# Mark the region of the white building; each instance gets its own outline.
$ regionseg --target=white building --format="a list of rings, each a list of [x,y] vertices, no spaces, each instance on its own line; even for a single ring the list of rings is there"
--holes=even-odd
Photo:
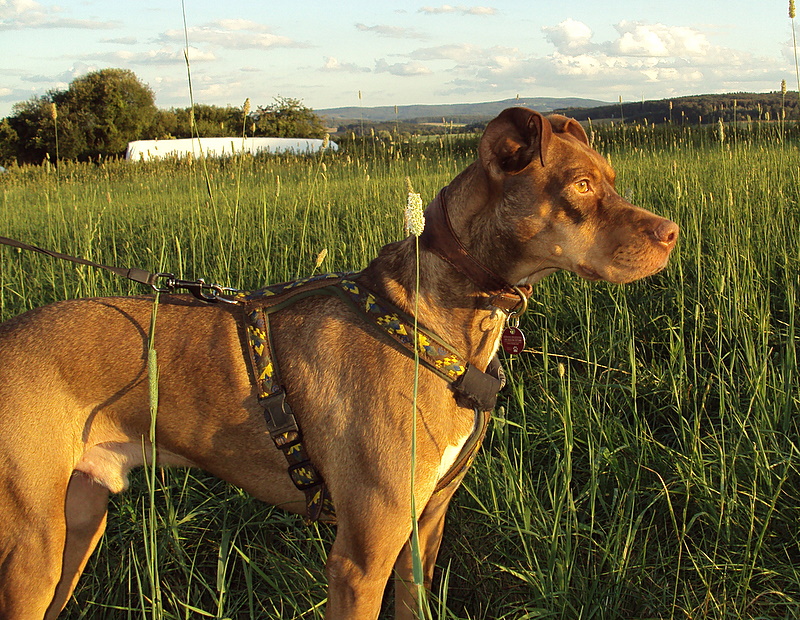
[[[320,139],[255,137],[251,138],[233,137],[213,137],[206,138],[151,140],[141,140],[130,142],[127,147],[125,156],[126,160],[141,161],[171,157],[183,158],[190,154],[195,157],[225,157],[240,152],[255,154],[262,153],[279,153],[292,152],[298,154],[316,153],[326,148],[334,151],[338,150],[338,145],[334,142]]]

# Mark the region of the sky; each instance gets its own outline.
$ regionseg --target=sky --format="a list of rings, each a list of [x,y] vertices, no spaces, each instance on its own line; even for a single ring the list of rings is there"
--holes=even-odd
[[[378,0],[249,0],[59,0],[0,0],[0,118],[11,114],[13,104],[67,85],[77,76],[106,67],[128,68],[153,89],[159,108],[185,107],[190,104],[188,73],[184,53],[187,48],[194,103],[241,106],[250,97],[253,107],[271,104],[276,97],[295,97],[311,108],[495,101],[515,97],[583,97],[615,102],[708,93],[776,91],[784,78],[790,89],[797,89],[788,0],[648,0],[496,1],[483,4],[426,4],[432,0],[385,2]]]

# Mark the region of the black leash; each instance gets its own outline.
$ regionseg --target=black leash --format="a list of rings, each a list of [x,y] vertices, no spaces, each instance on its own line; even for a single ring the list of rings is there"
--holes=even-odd
[[[222,302],[237,304],[236,300],[226,298],[222,295],[238,292],[238,289],[234,289],[215,284],[208,284],[202,279],[192,281],[177,279],[173,273],[152,273],[136,268],[129,269],[105,265],[38,247],[5,237],[0,236],[0,244],[11,246],[19,249],[33,251],[55,258],[92,267],[106,270],[117,275],[148,286],[157,292],[171,293],[178,289],[188,290],[194,297],[202,301],[210,303]]]

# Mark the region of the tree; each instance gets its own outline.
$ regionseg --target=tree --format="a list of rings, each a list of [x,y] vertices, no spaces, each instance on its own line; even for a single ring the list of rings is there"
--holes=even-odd
[[[191,108],[159,110],[155,107],[153,91],[130,71],[121,69],[104,69],[75,78],[66,91],[52,90],[45,95],[15,104],[11,114],[0,128],[0,158],[13,159],[8,152],[14,152],[19,163],[40,163],[46,158],[79,159],[83,160],[122,155],[130,141],[142,139],[157,139],[223,136],[241,136],[243,132],[250,136],[321,138],[326,135],[324,121],[298,99],[278,97],[273,103],[245,116],[242,108],[198,104]]]
[[[34,97],[26,101],[14,105],[12,109],[12,115],[4,120],[16,137],[14,141],[17,157],[21,163],[41,163],[50,150],[55,158],[55,143],[52,118],[48,110],[52,109],[52,102],[47,95],[42,97]]]
[[[19,138],[16,132],[11,126],[7,119],[3,119],[0,123],[0,166],[7,166],[16,161],[17,150]]]
[[[157,111],[152,90],[140,81],[132,71],[120,69],[103,69],[75,79],[66,91],[53,90],[44,95],[16,104],[7,120],[17,136],[17,158],[24,163],[40,163],[48,154],[53,161],[56,157],[56,122],[58,131],[58,154],[60,158],[85,159],[122,155],[129,141],[139,139],[155,122]],[[58,118],[54,118],[54,104]]]
[[[273,104],[265,107],[259,107],[252,116],[256,126],[256,133],[261,136],[276,137],[305,138],[321,138],[325,136],[326,129],[322,119],[309,108],[303,106],[301,100],[292,98],[276,97]]]
[[[157,113],[153,91],[139,80],[132,71],[121,69],[103,69],[75,79],[70,85],[64,101],[69,112],[68,117],[75,125],[74,129],[84,140],[83,156],[96,157],[122,154],[130,141],[140,138],[145,130],[151,126]]]

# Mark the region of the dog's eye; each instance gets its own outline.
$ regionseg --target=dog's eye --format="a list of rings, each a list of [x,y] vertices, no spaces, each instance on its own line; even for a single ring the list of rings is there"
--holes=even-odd
[[[577,191],[582,194],[588,193],[591,189],[589,181],[584,179],[584,180],[577,181],[574,185]]]

